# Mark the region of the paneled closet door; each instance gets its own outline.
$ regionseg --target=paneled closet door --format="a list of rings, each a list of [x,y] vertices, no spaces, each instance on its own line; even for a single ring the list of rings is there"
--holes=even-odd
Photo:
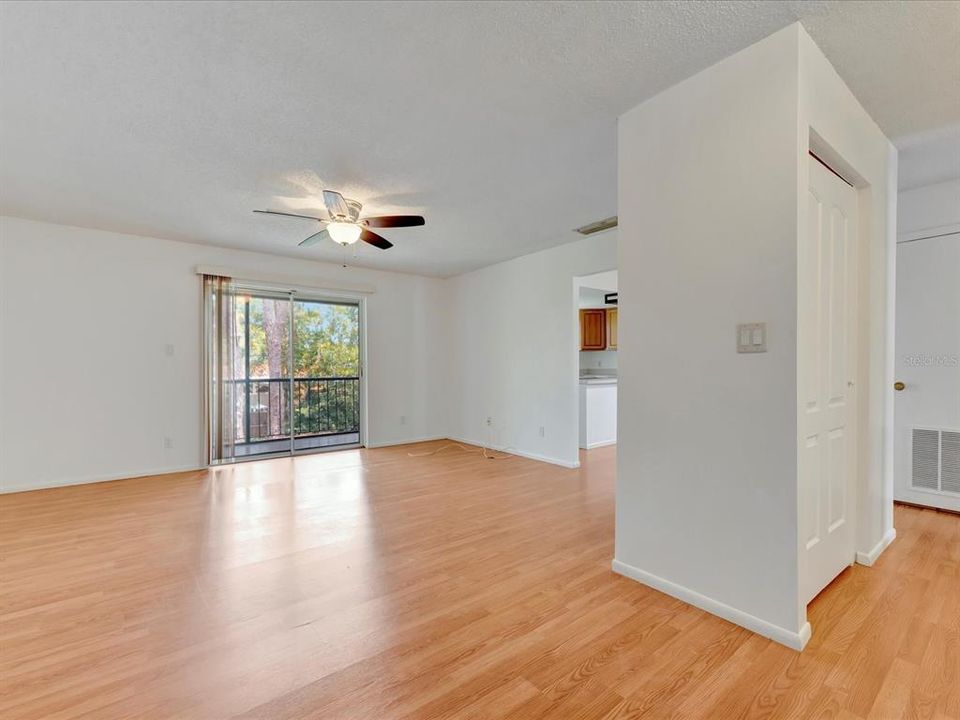
[[[798,441],[801,573],[800,582],[803,601],[808,602],[855,560],[855,550],[856,402],[857,235],[857,191],[813,157],[809,157],[808,236],[801,239],[799,252],[798,413],[799,436]]]

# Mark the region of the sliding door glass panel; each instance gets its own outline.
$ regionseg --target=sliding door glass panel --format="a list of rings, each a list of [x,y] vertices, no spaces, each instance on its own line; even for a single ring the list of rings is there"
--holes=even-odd
[[[233,418],[234,456],[240,458],[307,452],[360,444],[361,410],[361,313],[358,303],[302,298],[294,293],[239,286],[236,297],[234,360],[235,405]]]
[[[360,444],[360,305],[297,298],[293,303],[293,427],[295,451],[306,451],[338,446]]]
[[[242,457],[291,452],[291,389],[290,385],[291,351],[291,301],[288,295],[273,295],[260,292],[241,293],[237,303],[237,327],[244,334],[240,341],[242,360],[237,366],[238,382],[241,386],[237,394],[239,407],[238,436],[235,446],[236,457]]]

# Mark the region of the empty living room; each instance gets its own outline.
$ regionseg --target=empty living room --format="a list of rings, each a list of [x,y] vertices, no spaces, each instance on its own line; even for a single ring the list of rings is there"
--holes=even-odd
[[[573,719],[960,720],[960,0],[288,1],[14,0],[0,3],[0,717],[4,720],[257,720]]]

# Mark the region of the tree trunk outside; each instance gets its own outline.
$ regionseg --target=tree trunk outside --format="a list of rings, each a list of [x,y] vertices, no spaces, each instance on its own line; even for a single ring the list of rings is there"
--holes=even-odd
[[[264,299],[264,328],[266,339],[269,377],[275,379],[283,376],[283,338],[288,331],[288,321],[285,301],[271,300]],[[270,386],[270,405],[271,409],[270,430],[272,434],[280,435],[282,430],[282,417],[281,409],[282,383],[272,382]]]

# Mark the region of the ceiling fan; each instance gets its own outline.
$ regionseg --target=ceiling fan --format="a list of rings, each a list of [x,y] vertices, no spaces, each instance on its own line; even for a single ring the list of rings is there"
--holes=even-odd
[[[360,240],[384,250],[394,246],[387,239],[369,230],[370,227],[379,228],[423,226],[426,220],[421,216],[413,215],[393,215],[358,218],[363,204],[355,200],[345,199],[339,192],[324,190],[323,195],[325,204],[330,217],[324,218],[271,210],[253,210],[257,213],[310,219],[327,225],[325,228],[301,241],[298,246],[310,247],[328,238],[345,247]]]

